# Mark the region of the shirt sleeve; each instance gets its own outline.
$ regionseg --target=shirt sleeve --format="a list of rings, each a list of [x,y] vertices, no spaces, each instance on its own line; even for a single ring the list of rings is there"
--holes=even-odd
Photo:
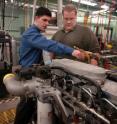
[[[28,42],[35,48],[43,49],[49,51],[49,52],[53,52],[59,55],[63,54],[70,55],[71,55],[74,49],[68,46],[62,44],[56,41],[48,39],[40,33],[35,31],[31,31],[31,32],[24,35],[23,38],[24,36],[26,40],[27,39]]]

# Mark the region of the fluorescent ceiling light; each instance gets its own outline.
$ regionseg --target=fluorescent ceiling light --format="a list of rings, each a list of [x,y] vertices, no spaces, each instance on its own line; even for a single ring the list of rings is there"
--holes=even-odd
[[[102,14],[107,12],[107,10],[100,10],[98,11],[94,11],[93,10],[92,15],[94,15],[101,13],[99,14],[103,13]]]
[[[35,6],[33,4],[29,4],[21,3],[22,6],[27,7],[33,8]],[[40,7],[36,5],[36,8]]]
[[[9,3],[7,2],[9,1],[5,0],[5,3]]]
[[[13,3],[13,0],[11,0],[11,3]]]
[[[104,5],[101,6],[102,9],[108,10],[109,8],[109,6],[108,6],[104,4]]]
[[[80,2],[82,4],[92,6],[96,6],[98,4],[96,3],[91,0],[71,0],[74,2]]]

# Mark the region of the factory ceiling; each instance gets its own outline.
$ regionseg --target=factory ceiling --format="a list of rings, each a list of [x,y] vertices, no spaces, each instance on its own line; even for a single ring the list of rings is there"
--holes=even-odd
[[[79,9],[91,12],[96,11],[105,10],[108,14],[110,11],[113,15],[117,16],[117,0],[63,0],[63,5],[67,4],[67,3],[71,2],[77,6],[78,8]],[[14,5],[19,6],[24,7],[26,3],[27,4],[33,5],[33,2],[34,0],[0,0],[1,2],[0,1],[0,5],[2,1],[5,1],[7,7],[7,5],[9,5],[16,4]],[[37,0],[37,4],[38,6],[42,6],[46,5],[49,6],[50,9],[57,9],[57,4],[58,0]]]

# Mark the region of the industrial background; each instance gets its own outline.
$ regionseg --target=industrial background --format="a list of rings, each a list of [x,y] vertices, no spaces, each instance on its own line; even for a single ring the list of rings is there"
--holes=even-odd
[[[0,0],[0,124],[12,124],[13,121],[15,116],[15,109],[16,105],[19,100],[19,97],[10,96],[5,87],[2,80],[3,80],[4,75],[12,71],[12,67],[18,65],[19,55],[19,45],[22,34],[33,22],[34,20],[34,15],[35,9],[36,9],[40,6],[44,6],[50,9],[52,13],[52,19],[45,33],[43,34],[45,35],[49,38],[51,38],[56,31],[62,27],[62,8],[68,3],[73,3],[77,8],[78,12],[77,16],[77,20],[78,24],[89,27],[94,33],[96,36],[98,40],[103,39],[100,41],[106,45],[106,46],[104,50],[102,52],[102,60],[104,65],[102,65],[103,68],[112,70],[116,70],[116,74],[113,75],[117,78],[117,0]],[[117,83],[117,79],[115,79],[116,81]]]
[[[86,16],[88,17],[87,22],[87,26],[89,26],[95,33],[102,34],[100,33],[108,29],[108,26],[112,33],[111,36],[109,38],[111,37],[112,38],[108,40],[117,40],[117,34],[116,36],[117,28],[117,4],[116,0],[83,0],[83,2],[79,0],[72,0],[72,4],[73,3],[75,4],[78,9],[78,17],[77,19],[78,23],[85,24],[86,26],[86,23],[84,21],[84,17]],[[20,38],[20,37],[22,33],[27,27],[31,25],[32,21],[33,10],[32,12],[34,2],[32,1],[34,0],[5,0],[5,5],[3,4],[4,0],[1,0],[0,4],[1,8],[0,15],[0,26],[2,30],[3,28],[7,31],[15,38]],[[36,7],[41,6],[47,6],[52,12],[54,17],[56,18],[59,13],[56,12],[59,11],[61,12],[61,8],[66,4],[70,2],[71,2],[71,0],[48,0],[37,0]],[[53,26],[57,26],[55,20],[55,24],[53,24]],[[98,32],[96,32],[97,28],[98,26]]]

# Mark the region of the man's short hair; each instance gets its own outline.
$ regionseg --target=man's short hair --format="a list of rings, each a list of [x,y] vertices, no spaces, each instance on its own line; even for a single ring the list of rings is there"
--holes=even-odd
[[[39,7],[36,12],[35,15],[36,16],[44,16],[45,15],[51,17],[52,15],[51,16],[51,11],[47,8],[43,7]]]
[[[71,4],[68,4],[63,8],[62,13],[65,11],[69,12],[74,11],[77,15],[77,7],[76,9],[75,5]]]

